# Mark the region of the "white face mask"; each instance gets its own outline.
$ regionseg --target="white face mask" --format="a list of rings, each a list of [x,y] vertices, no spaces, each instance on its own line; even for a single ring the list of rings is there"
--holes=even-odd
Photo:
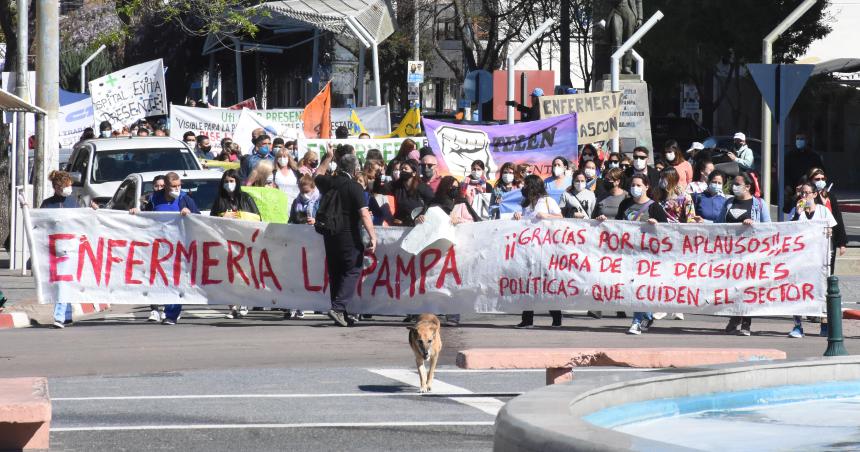
[[[610,161],[609,166],[610,169],[619,168],[620,164],[616,162],[611,162]]]
[[[175,199],[179,197],[181,193],[181,189],[171,189],[169,192],[171,197]]]
[[[639,198],[643,195],[644,191],[643,187],[633,186],[630,189],[630,193],[633,198]]]
[[[595,177],[596,175],[596,171],[595,169],[587,168],[585,169],[584,170],[584,175],[589,179],[591,179]]]
[[[817,191],[823,191],[826,186],[826,181],[824,180],[816,180],[814,184]]]
[[[233,193],[236,187],[236,183],[234,182],[227,182],[223,185],[226,191]]]
[[[510,184],[512,183],[514,179],[514,175],[509,173],[506,173],[502,175],[502,182],[505,184]]]
[[[564,168],[559,166],[555,166],[554,168],[553,166],[553,175],[556,177],[561,177],[563,174],[564,176]]]
[[[648,161],[644,160],[634,159],[633,162],[633,166],[636,170],[640,170],[640,171],[645,169]]]
[[[797,149],[804,149],[806,146],[806,140],[802,139],[797,139],[796,141],[796,145]]]
[[[740,196],[744,194],[746,190],[745,186],[737,184],[733,184],[732,190],[735,197],[736,196]]]
[[[266,182],[268,184],[272,184],[274,181],[274,177],[272,176],[268,176]]]
[[[593,161],[594,159],[595,158],[591,155],[583,155],[583,159],[581,159],[585,162],[589,161]]]
[[[576,192],[580,192],[586,189],[587,183],[585,182],[575,182],[574,184],[574,188]]]
[[[63,197],[67,197],[71,195],[73,191],[72,187],[71,186],[67,186],[62,189],[62,193],[61,191]]]
[[[111,132],[110,130],[100,131],[100,136],[103,138],[107,138],[111,136]]]
[[[481,170],[473,170],[471,173],[471,178],[475,180],[478,180],[482,177],[483,173]]]
[[[395,170],[393,171],[392,172],[392,180],[398,180],[400,177],[401,170]]]
[[[337,163],[333,161],[329,163],[329,169],[331,172],[335,172],[337,169]]]
[[[709,187],[709,192],[712,194],[716,194],[722,191],[722,185],[717,183],[710,183],[708,189]]]
[[[667,152],[669,153],[665,153],[665,156],[666,160],[670,162],[674,162],[675,158],[675,153],[673,152]]]
[[[280,157],[282,158],[278,158],[278,163],[281,167],[285,167],[288,165],[289,161],[289,159],[285,157]]]

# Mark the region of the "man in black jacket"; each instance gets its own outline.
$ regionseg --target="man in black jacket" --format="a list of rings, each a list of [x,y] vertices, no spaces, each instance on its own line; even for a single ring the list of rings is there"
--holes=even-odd
[[[648,150],[644,147],[635,147],[632,154],[632,165],[625,173],[622,182],[622,188],[629,192],[631,180],[634,175],[644,175],[648,177],[650,183],[650,187],[658,187],[659,179],[659,172],[652,166],[648,165]]]
[[[354,154],[347,154],[342,156],[338,162],[336,171],[331,175],[326,175],[319,169],[314,182],[324,198],[330,190],[338,190],[339,211],[345,220],[344,227],[336,233],[323,235],[329,274],[331,282],[330,289],[331,308],[327,314],[339,326],[345,327],[350,325],[347,316],[347,307],[355,295],[361,272],[365,247],[361,234],[361,226],[365,228],[369,237],[369,243],[366,250],[373,253],[376,247],[377,239],[362,186],[355,181],[355,177],[358,172],[358,160]]]

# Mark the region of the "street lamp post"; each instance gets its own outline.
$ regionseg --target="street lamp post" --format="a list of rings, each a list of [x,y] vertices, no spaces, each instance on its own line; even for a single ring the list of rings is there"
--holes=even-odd
[[[80,67],[80,92],[85,94],[86,90],[86,66],[106,48],[106,45],[102,45],[83,62]]]

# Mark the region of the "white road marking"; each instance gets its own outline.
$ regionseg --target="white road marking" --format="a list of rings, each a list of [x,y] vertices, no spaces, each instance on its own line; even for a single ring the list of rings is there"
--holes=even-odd
[[[339,393],[305,394],[292,393],[288,394],[211,394],[189,395],[166,395],[144,396],[106,396],[84,397],[51,397],[52,402],[73,401],[111,401],[134,400],[175,400],[198,399],[227,399],[264,398],[278,399],[293,398],[338,398],[389,397],[419,397],[425,395],[414,392],[391,392],[375,393]],[[520,395],[520,392],[511,392],[509,393],[469,393],[473,397],[479,397],[483,395],[499,397],[514,397]],[[445,393],[435,393],[431,396],[442,397],[455,396],[464,394],[463,392]]]
[[[211,429],[242,429],[257,428],[280,429],[311,428],[374,428],[397,427],[461,426],[491,426],[495,423],[491,421],[435,422],[431,421],[423,422],[396,422],[341,423],[300,423],[278,424],[200,424],[178,425],[138,425],[116,426],[55,427],[50,429],[51,432],[105,431],[165,430],[188,430]]]
[[[470,406],[493,416],[496,416],[505,403],[495,398],[487,397],[450,397],[451,400]],[[419,378],[417,372],[401,369],[368,369],[369,371],[377,374],[415,387],[419,386]],[[450,394],[473,395],[473,392],[461,387],[449,384],[434,378],[432,386],[433,390],[445,394]]]
[[[480,373],[545,373],[547,369],[441,369],[437,368],[436,373],[471,373],[475,374]],[[662,370],[662,368],[639,368],[617,367],[578,367],[573,369],[574,373],[587,372],[641,372]]]

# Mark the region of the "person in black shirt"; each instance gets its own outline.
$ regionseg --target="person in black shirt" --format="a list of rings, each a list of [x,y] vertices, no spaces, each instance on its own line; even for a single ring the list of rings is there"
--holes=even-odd
[[[643,175],[647,177],[649,187],[657,187],[660,173],[653,167],[648,165],[648,157],[649,153],[646,147],[635,147],[632,153],[632,166],[625,171],[621,186],[625,190],[630,191],[631,182],[634,175]]]
[[[54,190],[54,195],[42,201],[40,208],[76,208],[80,207],[74,196],[72,196],[72,180],[69,174],[63,171],[52,171],[48,178],[52,183]],[[53,328],[62,329],[66,325],[72,323],[72,308],[71,304],[58,301],[55,305]]]
[[[539,120],[540,112],[539,104],[540,98],[545,94],[542,88],[536,87],[531,94],[531,107],[521,104],[516,103],[516,101],[507,101],[506,105],[515,107],[518,112],[520,112],[520,122],[527,122]]]
[[[218,196],[214,202],[210,214],[212,216],[228,218],[240,218],[239,212],[246,212],[259,216],[259,211],[254,200],[246,193],[241,190],[242,182],[238,175],[238,170],[234,169],[230,169],[225,171],[221,179],[221,183]]]
[[[375,251],[377,239],[362,186],[354,180],[359,171],[358,160],[354,154],[345,154],[337,164],[337,170],[331,175],[324,175],[319,169],[315,182],[323,197],[331,190],[337,190],[340,204],[340,211],[347,220],[342,230],[334,234],[324,234],[324,241],[329,274],[331,282],[330,292],[331,308],[327,314],[338,325],[344,327],[349,326],[347,310],[348,305],[355,294],[361,272],[365,250],[371,253]],[[361,236],[362,225],[369,235],[369,243],[366,249]]]
[[[418,177],[419,163],[415,160],[408,160],[400,165],[400,175],[398,179],[390,184],[390,194],[395,197],[396,204],[394,225],[411,227],[415,225],[413,212],[417,209],[425,210],[431,203],[435,195],[432,189]]]
[[[795,149],[786,155],[785,162],[786,167],[785,174],[788,184],[785,188],[788,193],[794,193],[794,189],[789,185],[796,183],[811,170],[815,168],[824,168],[821,156],[811,148],[806,134],[802,133],[796,134]]]

